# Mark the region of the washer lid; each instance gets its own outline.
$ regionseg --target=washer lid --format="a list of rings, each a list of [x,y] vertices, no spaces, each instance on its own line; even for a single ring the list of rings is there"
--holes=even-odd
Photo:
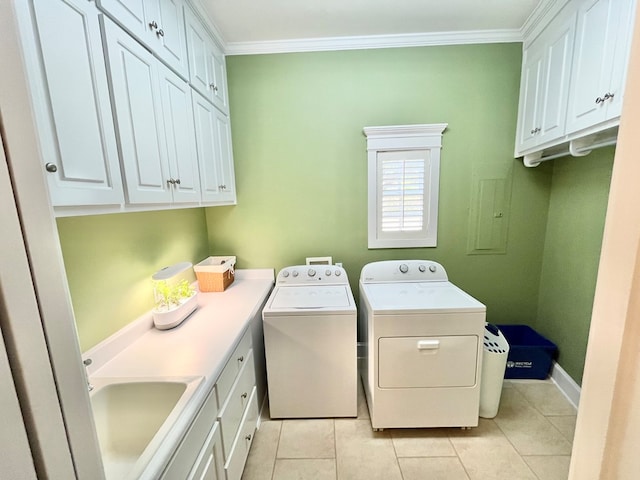
[[[351,293],[347,285],[316,285],[312,286],[296,286],[276,287],[271,297],[268,307],[270,310],[274,310],[325,309],[354,309],[355,307]]]
[[[483,312],[487,310],[483,304],[450,282],[414,282],[400,283],[396,282],[384,284],[361,284],[362,290],[370,304],[374,313],[418,313],[424,311],[433,312]]]

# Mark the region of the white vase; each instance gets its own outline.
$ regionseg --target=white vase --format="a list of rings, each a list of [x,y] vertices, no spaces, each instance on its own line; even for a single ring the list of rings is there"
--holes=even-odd
[[[179,305],[169,310],[164,311],[154,310],[152,312],[153,319],[155,327],[161,330],[166,330],[175,327],[184,321],[184,319],[192,313],[198,307],[197,298],[197,293],[194,294]]]

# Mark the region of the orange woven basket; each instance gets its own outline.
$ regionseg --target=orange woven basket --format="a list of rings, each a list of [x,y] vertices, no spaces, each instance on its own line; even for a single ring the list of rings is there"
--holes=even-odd
[[[201,262],[194,266],[194,269],[199,286],[200,292],[222,292],[232,284],[235,278],[234,272],[236,260],[236,256],[220,256],[218,257],[209,257]]]

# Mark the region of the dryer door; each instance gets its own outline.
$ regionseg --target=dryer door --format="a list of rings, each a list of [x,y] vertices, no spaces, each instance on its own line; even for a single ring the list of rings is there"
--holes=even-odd
[[[380,388],[473,387],[476,383],[478,337],[474,335],[464,336],[394,337],[385,337],[379,338],[378,351],[378,383]]]

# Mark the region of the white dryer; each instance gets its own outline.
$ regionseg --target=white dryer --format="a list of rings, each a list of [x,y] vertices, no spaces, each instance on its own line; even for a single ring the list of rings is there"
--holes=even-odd
[[[345,270],[336,266],[303,266],[286,267],[278,273],[274,289],[263,311],[263,318],[270,414],[272,418],[312,418],[357,417],[357,316],[355,303]]]
[[[360,288],[359,336],[364,348],[360,367],[373,430],[388,428],[437,427],[469,427],[478,425],[480,381],[486,308],[483,304],[450,282],[443,266],[433,261],[409,260],[375,262],[364,266],[361,273]]]

